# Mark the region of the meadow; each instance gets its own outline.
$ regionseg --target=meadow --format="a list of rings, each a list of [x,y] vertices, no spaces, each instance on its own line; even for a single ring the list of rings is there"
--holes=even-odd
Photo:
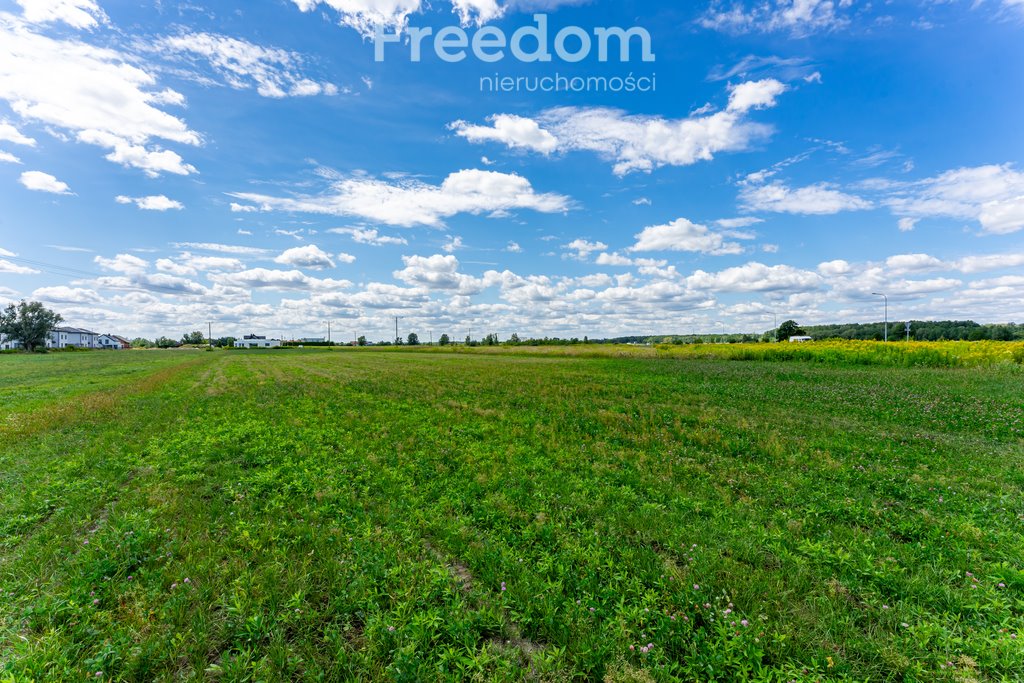
[[[847,352],[775,347],[776,358],[733,347],[403,350],[171,351],[0,356],[0,681],[641,681],[1018,681],[1024,678],[1024,371],[1015,356],[1019,345],[950,347],[916,357],[874,345]]]

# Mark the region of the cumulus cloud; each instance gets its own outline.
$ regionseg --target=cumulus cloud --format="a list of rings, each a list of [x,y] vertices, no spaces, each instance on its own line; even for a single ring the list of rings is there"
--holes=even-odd
[[[575,260],[584,261],[588,260],[591,254],[604,251],[609,248],[607,244],[599,241],[593,242],[583,239],[577,239],[563,246],[563,250],[576,253],[564,255],[567,257]]]
[[[93,261],[102,268],[106,270],[130,274],[146,272],[150,264],[145,260],[131,254],[117,254],[114,258],[108,258],[101,256],[96,256]]]
[[[955,169],[921,181],[896,185],[885,202],[894,212],[909,222],[932,217],[944,217],[963,220],[973,220],[979,222],[983,232],[990,234],[1008,234],[1024,229],[1024,174],[1010,164]]]
[[[314,278],[305,274],[298,270],[277,270],[261,268],[256,268],[233,273],[217,274],[211,275],[211,280],[222,285],[255,289],[288,290],[306,291],[310,290],[321,291],[344,290],[352,286],[351,282],[345,280],[323,279]]]
[[[473,125],[461,120],[449,124],[449,129],[472,143],[495,142],[501,143],[512,149],[522,149],[549,155],[560,147],[558,139],[548,131],[543,129],[537,121],[516,115],[499,114],[487,118],[491,126]]]
[[[779,180],[764,184],[752,183],[743,184],[740,194],[740,202],[745,210],[754,211],[808,215],[828,215],[848,211],[867,210],[873,208],[873,203],[858,196],[841,191],[834,184],[822,183],[793,189]]]
[[[713,159],[716,154],[746,150],[752,142],[771,136],[772,127],[747,120],[750,111],[774,106],[778,98],[788,87],[773,78],[759,81],[742,83],[731,88],[728,108],[724,111],[682,119],[668,119],[656,116],[631,115],[621,110],[608,108],[561,107],[543,111],[535,120],[505,113],[488,118],[490,125],[473,125],[461,120],[450,124],[450,129],[472,143],[498,142],[512,149],[521,149],[545,154],[590,151],[612,162],[614,172],[621,176],[634,172],[648,172],[664,166],[686,166]]]
[[[277,264],[318,270],[337,267],[335,262],[331,259],[330,255],[315,245],[307,245],[307,246],[288,249],[273,260]]]
[[[8,152],[0,150],[0,162],[18,164],[22,164],[21,160],[16,156]]]
[[[70,195],[71,193],[69,186],[52,175],[38,171],[28,171],[21,174],[19,181],[24,187],[30,190],[58,194]]]
[[[153,142],[159,140],[193,146],[201,143],[201,137],[189,128],[183,120],[165,111],[162,107],[183,105],[185,97],[170,89],[158,89],[156,78],[141,66],[136,58],[113,49],[98,47],[76,39],[56,39],[39,34],[29,25],[9,14],[0,13],[0,99],[8,103],[12,111],[26,121],[34,121],[71,134],[77,141],[111,150],[107,158],[116,163],[141,169],[154,176],[164,172],[186,175],[195,172],[195,168],[185,163],[177,153],[162,148]]]
[[[233,197],[255,204],[265,211],[283,211],[341,216],[353,216],[397,226],[410,227],[418,225],[440,227],[445,219],[461,213],[498,215],[518,209],[527,209],[545,213],[560,213],[569,210],[571,202],[568,197],[552,193],[537,193],[526,179],[518,175],[478,170],[463,170],[451,174],[439,185],[431,185],[418,179],[404,178],[386,180],[363,176],[351,176],[336,181],[329,192],[319,195],[280,197],[251,193],[231,193]]]
[[[787,265],[768,266],[757,262],[752,262],[743,266],[731,268],[715,273],[710,273],[699,270],[686,279],[687,285],[696,290],[711,290],[721,292],[804,292],[816,290],[822,286],[822,279],[817,273],[800,269]]]
[[[228,85],[235,89],[255,88],[261,96],[275,98],[338,94],[338,88],[333,84],[314,80],[303,74],[304,59],[301,54],[281,49],[261,46],[241,39],[210,33],[182,33],[178,35],[163,37],[140,47],[168,58],[189,62],[195,65],[198,60],[206,61]]]
[[[672,251],[692,252],[717,255],[742,253],[743,247],[739,243],[726,241],[720,233],[713,232],[705,226],[694,223],[683,217],[667,224],[648,227],[635,236],[637,241],[630,251],[637,252]]]
[[[459,272],[459,262],[455,255],[434,255],[429,257],[413,256],[403,256],[405,268],[394,273],[394,277],[407,284],[432,290],[441,290],[454,291],[464,295],[478,293],[487,285],[484,281]]]
[[[157,211],[162,212],[170,210],[181,210],[185,208],[181,202],[170,199],[164,195],[160,195],[140,197],[131,197],[120,195],[115,197],[115,201],[120,204],[133,204],[142,210]]]
[[[32,299],[50,303],[63,303],[86,304],[102,303],[103,299],[95,290],[84,288],[76,288],[65,286],[54,286],[35,289],[31,296]]]

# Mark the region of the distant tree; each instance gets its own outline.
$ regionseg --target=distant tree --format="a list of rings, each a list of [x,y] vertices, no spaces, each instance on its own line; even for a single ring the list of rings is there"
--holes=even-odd
[[[450,338],[448,334],[442,334],[438,342],[440,346],[448,346],[451,342]]]
[[[363,336],[359,336],[357,340],[357,345],[360,347],[364,347],[368,345],[367,337]]]
[[[157,347],[162,349],[173,348],[180,346],[179,342],[169,338],[163,336],[155,340],[155,344]]]
[[[484,339],[482,343],[486,346],[496,346],[499,344],[498,335],[496,334],[488,334]]]
[[[236,340],[236,337],[224,337],[214,340],[213,345],[218,348],[233,347]]]
[[[154,346],[153,342],[145,338],[138,337],[132,340],[131,343],[132,348],[137,348],[146,349],[151,348]]]
[[[513,333],[510,338],[509,341],[510,344],[520,344],[521,342],[519,337],[517,333]]]
[[[413,346],[417,346],[420,344],[418,336],[416,333],[409,333],[407,340],[408,345]]]
[[[778,330],[778,337],[779,341],[788,341],[791,337],[805,335],[804,331],[794,320],[787,320],[781,324]]]
[[[466,346],[474,346],[471,336],[467,335],[466,339],[465,337],[465,342]]]
[[[182,337],[181,344],[186,345],[202,345],[206,343],[206,339],[201,331],[194,331],[187,334]]]
[[[46,340],[51,331],[64,320],[62,316],[46,308],[39,302],[27,302],[23,300],[18,304],[10,304],[4,311],[0,312],[0,333],[14,340],[18,341],[30,352],[34,351],[36,347],[45,346]]]

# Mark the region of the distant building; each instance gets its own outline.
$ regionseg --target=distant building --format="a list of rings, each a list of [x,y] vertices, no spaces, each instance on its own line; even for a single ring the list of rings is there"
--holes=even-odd
[[[68,327],[59,327],[50,332],[47,342],[47,348],[53,348],[60,349],[72,347],[91,349],[100,348],[98,340],[100,335],[85,329]]]
[[[16,350],[22,348],[22,344],[20,341],[12,339],[0,333],[0,351]]]
[[[809,336],[794,336],[789,338],[789,343],[803,343],[812,342],[813,338]]]
[[[273,339],[268,339],[264,336],[252,335],[246,335],[240,340],[236,340],[234,344],[235,348],[276,348],[282,345],[281,340]]]
[[[116,335],[108,334],[101,334],[97,340],[98,348],[108,350],[126,350],[131,348],[131,342],[124,338]]]

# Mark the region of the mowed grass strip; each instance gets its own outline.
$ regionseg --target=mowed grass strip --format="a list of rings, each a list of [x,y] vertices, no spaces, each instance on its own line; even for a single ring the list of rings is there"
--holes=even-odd
[[[1024,669],[1024,572],[1021,373],[1015,366],[934,370],[692,360],[318,352],[210,353],[95,420],[83,418],[3,444],[3,462],[32,463],[4,481],[0,510],[9,523],[0,537],[0,669],[14,680],[574,680],[1017,680]]]

